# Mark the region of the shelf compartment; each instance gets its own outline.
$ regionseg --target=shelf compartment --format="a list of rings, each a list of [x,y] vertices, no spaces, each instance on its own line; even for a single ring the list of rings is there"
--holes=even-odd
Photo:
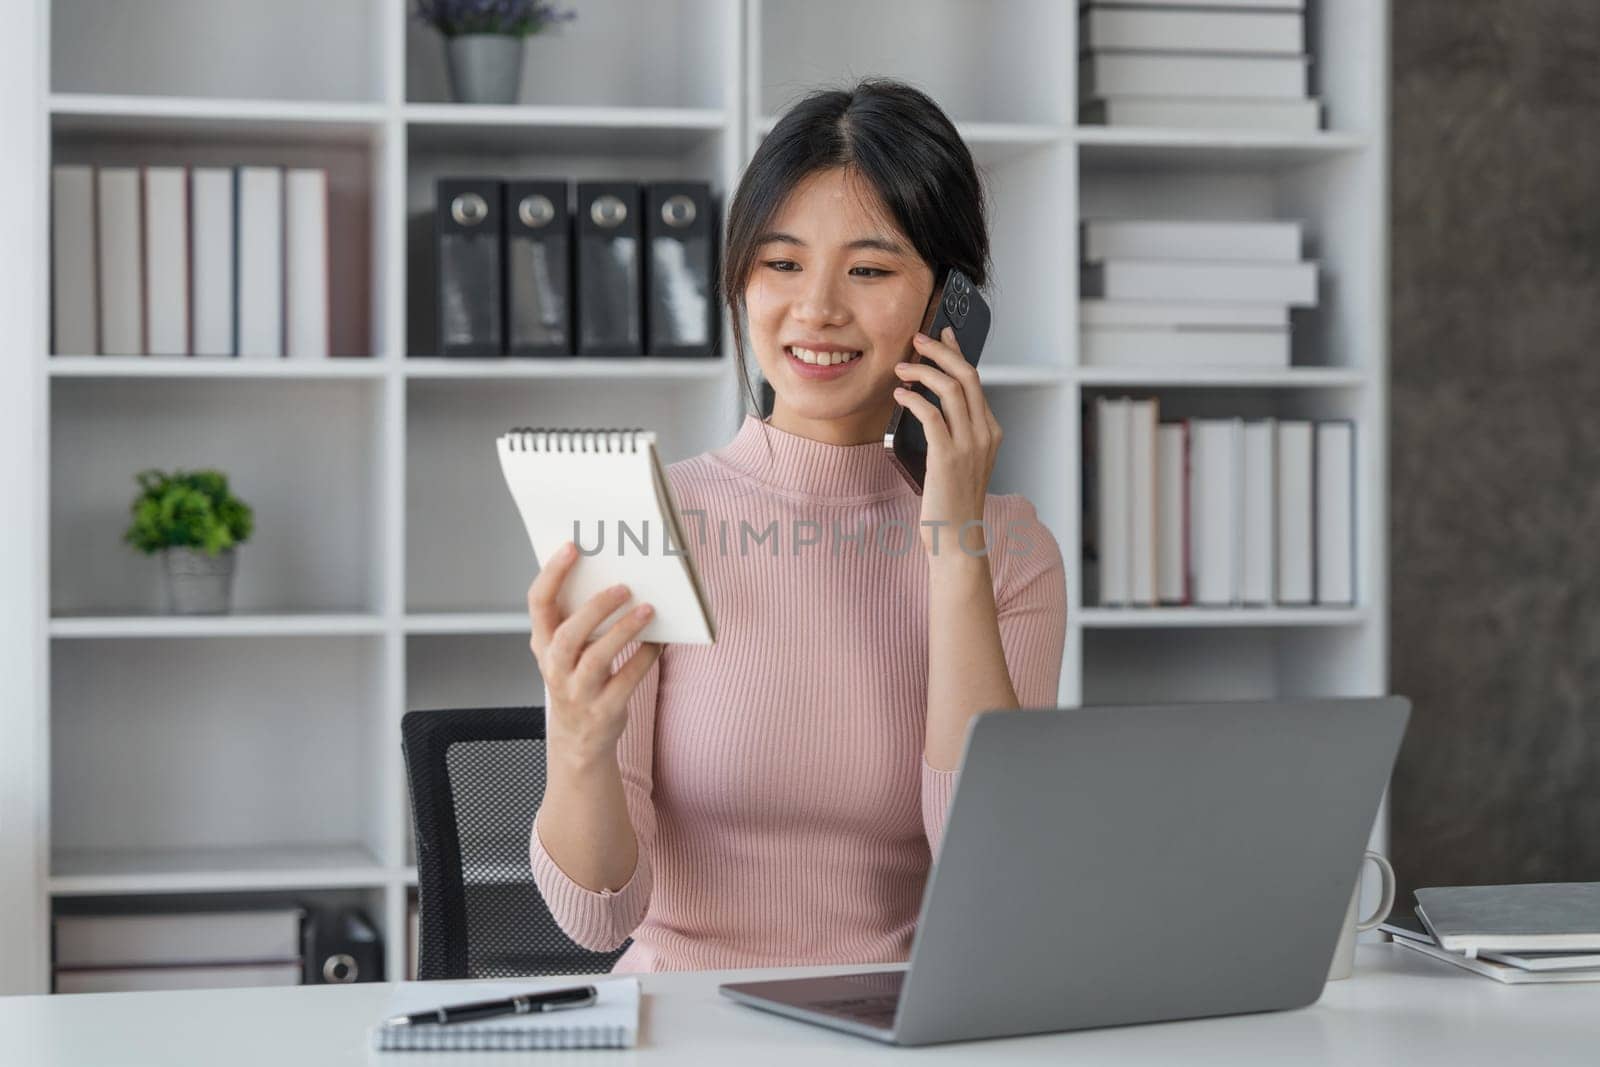
[[[50,9],[52,89],[58,92],[134,94],[187,97],[256,98],[291,100],[375,101],[381,98],[380,43],[384,41],[382,5],[348,0],[278,0],[266,5],[253,0],[143,0],[139,3],[105,3],[101,0],[55,0]]]
[[[1141,159],[1117,157],[1104,161],[1085,151],[1080,158],[1078,193],[1081,219],[1212,220],[1279,220],[1300,222],[1303,236],[1299,259],[1317,263],[1317,306],[1291,309],[1292,369],[1380,371],[1386,339],[1382,326],[1384,261],[1381,228],[1350,225],[1351,218],[1369,218],[1381,208],[1370,174],[1372,156],[1365,154],[1333,154],[1313,163],[1274,169],[1252,168],[1245,159],[1209,167],[1151,165]]]
[[[55,896],[207,892],[384,886],[394,874],[380,864],[372,852],[357,843],[314,846],[265,846],[257,848],[125,849],[64,849],[52,853],[50,891]]]
[[[81,640],[56,644],[51,653],[51,843],[57,877],[89,879],[75,888],[110,886],[110,878],[156,887],[189,888],[214,881],[242,887],[272,880],[295,885],[324,881],[379,885],[390,808],[379,795],[387,775],[376,754],[399,742],[384,696],[384,639],[369,637],[333,641],[316,637],[284,637],[273,641]]]
[[[583,0],[577,19],[527,40],[520,100],[523,104],[637,107],[722,108],[732,103],[723,99],[724,72],[739,44],[737,32],[738,5],[727,0],[661,0],[643,5],[634,0]],[[405,32],[406,98],[414,102],[448,102],[451,98],[442,36],[414,18],[407,18]]]
[[[526,593],[537,567],[524,527],[493,454],[495,436],[517,426],[584,427],[630,426],[650,428],[658,433],[663,463],[670,463],[725,444],[737,428],[737,402],[729,383],[697,381],[616,381],[600,391],[585,383],[561,380],[499,381],[409,381],[407,385],[406,545],[407,609],[412,615],[459,612],[524,613]],[[707,418],[706,412],[726,407],[727,419]]]
[[[435,184],[439,179],[478,175],[495,178],[534,177],[572,181],[599,180],[696,180],[709,182],[719,220],[725,209],[724,156],[732,137],[723,129],[672,130],[660,137],[629,137],[625,131],[583,129],[527,132],[513,127],[459,125],[427,129],[408,139],[406,191],[406,353],[433,364],[439,350],[435,209]],[[485,361],[509,369],[506,375],[542,376],[572,359]],[[692,368],[710,360],[673,360]],[[573,138],[594,143],[579,148]],[[534,368],[525,372],[514,369],[522,364]],[[444,370],[443,374],[470,373]]]
[[[1173,150],[1189,154],[1190,164],[1199,159],[1250,156],[1257,165],[1272,166],[1308,160],[1324,154],[1363,150],[1374,143],[1369,131],[1384,129],[1388,122],[1387,75],[1389,4],[1376,0],[1359,0],[1340,4],[1304,4],[1305,42],[1311,57],[1310,96],[1321,102],[1323,130],[1305,134],[1241,129],[1180,129],[1080,125],[1075,132],[1086,154],[1106,152],[1108,157],[1134,158],[1148,151],[1147,161],[1160,161],[1161,153]],[[1084,41],[1067,54],[1086,52]]]
[[[1175,703],[1373,695],[1369,682],[1377,673],[1360,665],[1375,665],[1382,654],[1370,627],[1279,629],[1269,624],[1249,627],[1199,628],[1163,631],[1147,629],[1092,629],[1084,633],[1083,704]]]
[[[1073,8],[1046,0],[1026,0],[980,5],[963,0],[879,0],[868,5],[849,0],[763,0],[752,8],[759,45],[750,60],[756,81],[754,103],[758,114],[778,114],[815,85],[848,85],[866,72],[907,81],[927,92],[955,121],[1059,124],[1066,120],[1065,110],[1071,95]],[[1023,69],[1034,73],[1028,77],[1016,77]]]
[[[200,118],[190,115],[134,118],[59,114],[52,116],[52,163],[128,167],[152,166],[231,167],[243,165],[323,169],[327,175],[329,360],[304,361],[306,365],[340,365],[341,360],[374,356],[386,350],[379,285],[374,279],[377,204],[383,200],[381,169],[386,135],[382,128],[260,119],[242,122],[227,118]],[[239,358],[272,365],[296,362],[257,354]],[[209,365],[215,357],[206,356],[195,361]],[[158,357],[176,364],[182,357]],[[62,353],[74,357],[93,353]]]
[[[376,461],[382,435],[383,383],[370,381],[57,379],[51,388],[51,610],[55,616],[139,616],[138,628],[188,625],[145,618],[162,605],[162,565],[122,542],[139,470],[214,467],[228,474],[231,488],[255,510],[255,533],[238,551],[233,604],[236,615],[369,614],[381,603],[380,488]]]

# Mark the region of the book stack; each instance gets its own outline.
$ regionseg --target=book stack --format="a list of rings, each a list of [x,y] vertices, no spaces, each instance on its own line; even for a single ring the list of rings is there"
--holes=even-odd
[[[1302,231],[1298,221],[1086,220],[1081,229],[1080,361],[1087,366],[1148,367],[1283,368],[1291,363],[1291,310],[1317,305],[1318,264],[1301,259]]]
[[[52,353],[70,354],[325,358],[329,353],[328,181],[325,170],[263,166],[213,167],[132,167],[61,165],[52,168]]]
[[[1516,885],[1430,888],[1415,891],[1415,917],[1397,915],[1379,926],[1399,945],[1506,984],[1600,981],[1600,883],[1539,883]]]
[[[1304,0],[1117,0],[1106,4],[1098,1],[1081,5],[1079,82],[1080,122],[1120,126],[1241,129],[1281,133],[1310,133],[1321,128],[1321,105],[1310,92],[1310,58],[1306,51]]]
[[[297,906],[236,910],[60,915],[53,922],[53,992],[64,993],[295,985],[302,984],[305,910]]]
[[[1355,430],[1353,422],[1198,417],[1161,424],[1156,399],[1098,398],[1085,445],[1087,494],[1095,513],[1084,525],[1092,533],[1098,591],[1090,594],[1101,606],[1197,605],[1201,606],[1348,605],[1355,603]]]

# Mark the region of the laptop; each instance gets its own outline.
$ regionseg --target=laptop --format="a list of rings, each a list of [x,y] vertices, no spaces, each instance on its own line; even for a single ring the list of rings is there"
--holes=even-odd
[[[723,984],[720,993],[746,1005],[891,1044],[913,1045],[1297,1008],[1320,997],[1372,826],[1411,710],[1406,698],[1384,697],[985,712],[972,720],[939,854],[927,881],[909,963],[902,969],[861,974]]]

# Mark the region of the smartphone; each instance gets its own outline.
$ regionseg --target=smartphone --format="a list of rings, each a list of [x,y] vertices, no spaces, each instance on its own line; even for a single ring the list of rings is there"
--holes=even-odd
[[[957,344],[965,360],[973,366],[977,365],[990,327],[991,311],[974,284],[960,271],[952,267],[944,270],[935,287],[922,323],[922,332],[939,341],[945,326],[953,327]],[[920,496],[924,486],[927,458],[927,443],[920,419],[898,405],[884,434],[884,445],[900,473]],[[919,382],[910,387],[938,408],[939,400],[935,393]],[[912,361],[921,361],[913,348]]]

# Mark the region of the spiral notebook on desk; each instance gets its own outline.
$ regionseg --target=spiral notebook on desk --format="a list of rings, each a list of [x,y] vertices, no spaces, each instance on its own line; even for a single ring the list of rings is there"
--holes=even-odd
[[[372,1048],[379,1050],[479,1051],[548,1049],[631,1048],[637,1043],[641,985],[638,978],[621,978],[594,983],[598,996],[593,1006],[538,1014],[508,1015],[446,1025],[374,1026],[371,1031]],[[406,983],[395,988],[389,1003],[389,1015],[407,1015],[455,1003],[511,997],[529,992],[528,982],[479,982],[463,983]]]
[[[658,453],[655,433],[641,430],[564,430],[519,428],[498,437],[497,449],[504,476],[540,565],[567,541],[576,541],[583,553],[563,584],[557,603],[569,617],[582,603],[616,583],[628,585],[632,599],[600,624],[599,633],[639,602],[652,604],[656,614],[638,636],[640,641],[710,645],[715,639],[715,621],[691,555]]]

